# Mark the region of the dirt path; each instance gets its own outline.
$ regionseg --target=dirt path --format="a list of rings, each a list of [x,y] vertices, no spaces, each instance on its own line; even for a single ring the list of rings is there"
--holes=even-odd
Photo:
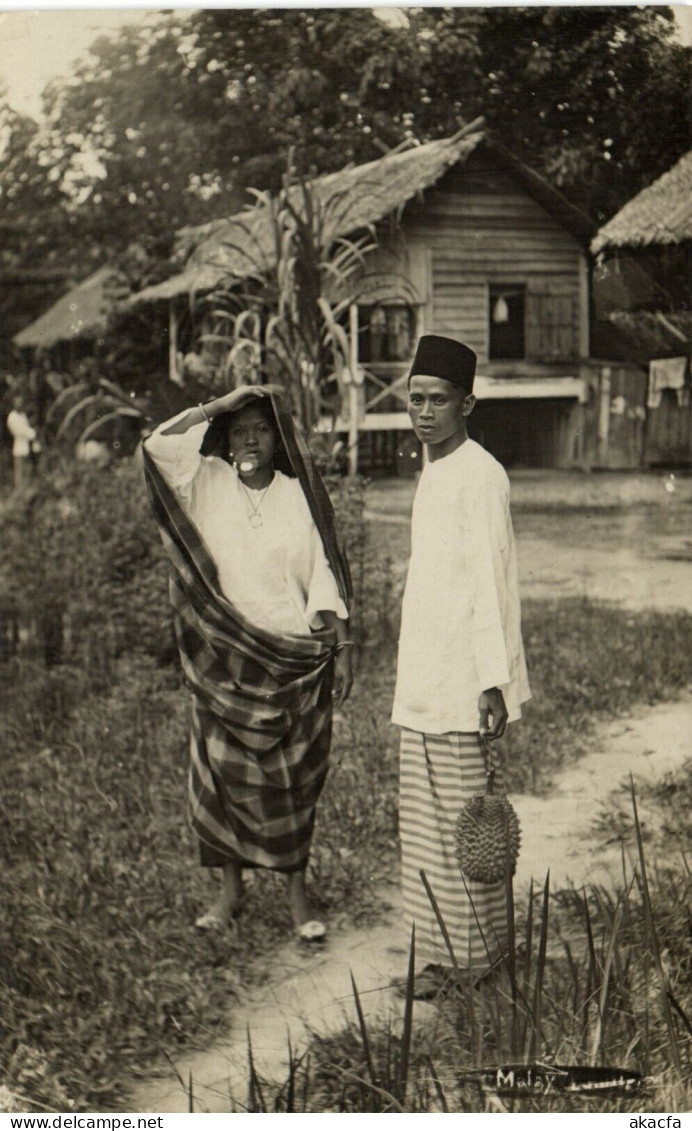
[[[613,514],[599,512],[578,515],[563,513],[549,515],[518,513],[515,517],[518,547],[522,598],[565,597],[587,597],[593,600],[612,602],[633,611],[649,608],[664,611],[692,607],[692,514],[688,508],[669,509],[659,512],[636,508]]]
[[[401,920],[397,887],[382,891],[383,922],[375,929],[334,932],[325,951],[316,954],[301,952],[292,942],[276,954],[277,977],[261,988],[249,991],[243,1003],[231,1011],[228,1039],[209,1050],[180,1058],[175,1065],[180,1079],[170,1071],[160,1078],[148,1078],[134,1089],[130,1110],[141,1112],[184,1112],[188,1110],[187,1082],[192,1078],[195,1112],[227,1112],[241,1109],[247,1095],[249,1031],[257,1069],[267,1078],[282,1082],[286,1075],[288,1040],[295,1055],[305,1050],[310,1034],[336,1032],[347,1022],[356,1020],[351,984],[353,973],[367,1019],[400,1017],[403,1007],[388,985],[405,970],[407,939]],[[522,825],[522,847],[516,880],[518,903],[531,878],[541,883],[549,866],[552,886],[617,883],[621,875],[621,843],[595,848],[590,823],[617,793],[628,788],[630,771],[637,780],[655,780],[679,766],[690,756],[689,734],[692,730],[692,691],[684,699],[652,708],[606,726],[598,749],[564,771],[548,799],[523,795],[512,797]],[[633,860],[632,844],[625,844],[626,855]],[[644,824],[651,819],[645,808],[641,814]]]

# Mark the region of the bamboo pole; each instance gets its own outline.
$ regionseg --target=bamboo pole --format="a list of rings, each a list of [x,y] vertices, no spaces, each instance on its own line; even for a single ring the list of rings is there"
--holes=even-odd
[[[356,476],[358,468],[359,413],[359,402],[357,378],[359,368],[358,357],[358,304],[352,303],[349,308],[349,335],[350,353],[349,362],[350,378],[348,386],[348,421],[349,425],[348,442],[348,465],[349,475]]]
[[[169,357],[169,380],[181,385],[181,379],[177,367],[177,332],[178,328],[177,319],[177,313],[175,305],[175,299],[169,300],[169,329],[168,333],[169,343],[169,347],[168,351]]]

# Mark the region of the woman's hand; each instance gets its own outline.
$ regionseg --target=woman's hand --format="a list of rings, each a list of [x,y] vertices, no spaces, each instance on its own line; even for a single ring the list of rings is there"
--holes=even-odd
[[[210,423],[216,417],[226,412],[234,411],[247,402],[258,396],[265,396],[264,392],[254,387],[251,391],[246,387],[241,387],[213,400],[197,406],[193,408],[186,414],[161,431],[163,435],[176,435],[185,433],[189,428],[202,423]]]
[[[227,412],[231,412],[240,408],[245,402],[253,400],[266,394],[254,387],[249,391],[247,386],[242,386],[205,404],[204,409],[210,419]]]
[[[334,677],[332,695],[334,707],[341,707],[349,696],[353,685],[353,664],[351,647],[343,647],[337,653],[334,666]]]
[[[341,619],[334,610],[321,610],[319,616],[324,624],[334,635],[336,639],[335,644],[336,652],[334,664],[334,672],[332,692],[333,705],[339,707],[344,703],[350,694],[353,682],[353,659],[354,643],[349,638],[349,621]]]

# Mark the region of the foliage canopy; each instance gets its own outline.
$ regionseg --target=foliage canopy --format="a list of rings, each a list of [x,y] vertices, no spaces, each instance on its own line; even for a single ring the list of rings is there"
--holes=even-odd
[[[501,141],[602,222],[639,189],[666,170],[690,145],[690,49],[677,43],[670,7],[415,8],[389,15],[366,9],[204,9],[191,12],[153,13],[150,23],[125,28],[116,38],[99,37],[68,82],[50,84],[44,93],[45,119],[40,125],[15,112],[0,95],[0,116],[5,147],[0,160],[0,223],[5,237],[0,268],[66,266],[78,277],[129,249],[143,282],[162,275],[175,229],[236,211],[245,200],[247,188],[279,190],[289,148],[297,150],[305,173],[324,172],[377,157],[407,138],[423,141],[452,133],[481,113]]]

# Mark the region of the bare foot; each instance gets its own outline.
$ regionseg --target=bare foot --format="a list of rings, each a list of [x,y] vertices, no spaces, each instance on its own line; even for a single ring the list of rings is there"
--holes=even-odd
[[[197,919],[195,924],[198,928],[207,930],[220,929],[226,928],[238,914],[241,908],[244,894],[241,870],[235,865],[226,865],[223,870],[222,891],[219,897],[204,914]]]
[[[305,884],[305,876],[303,872],[289,874],[288,881],[288,894],[289,906],[294,927],[298,928],[305,923],[315,919],[315,913],[306,891]]]

